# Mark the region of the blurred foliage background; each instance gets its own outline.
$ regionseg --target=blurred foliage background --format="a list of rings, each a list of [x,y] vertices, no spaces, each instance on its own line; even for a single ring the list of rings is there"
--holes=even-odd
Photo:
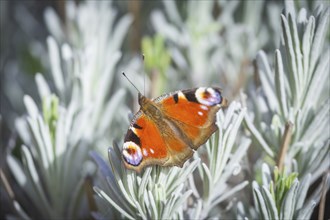
[[[176,218],[203,219],[210,217],[244,219],[268,218],[272,219],[311,218],[328,219],[330,215],[325,207],[329,207],[329,199],[325,199],[330,186],[330,142],[329,15],[329,1],[210,1],[17,1],[0,1],[1,48],[1,116],[1,219],[106,219],[113,218],[144,219]],[[137,112],[137,92],[121,74],[123,71],[147,97],[154,98],[166,92],[201,86],[219,86],[231,103],[228,108],[219,112],[217,118],[219,130],[182,169],[152,167],[139,174],[126,170],[120,160],[120,149],[133,112]]]

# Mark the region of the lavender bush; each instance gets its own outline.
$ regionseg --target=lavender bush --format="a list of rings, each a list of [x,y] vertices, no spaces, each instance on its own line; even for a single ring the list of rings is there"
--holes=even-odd
[[[264,2],[219,0],[215,1],[157,1],[153,2],[67,1],[42,8],[42,16],[33,14],[34,4],[1,2],[1,29],[9,31],[1,33],[1,68],[1,123],[2,127],[1,164],[1,218],[10,219],[198,219],[216,218],[225,219],[308,219],[317,214],[320,219],[330,216],[324,209],[326,196],[330,186],[329,163],[330,140],[329,27],[329,5],[321,1],[304,1]],[[121,148],[132,112],[137,110],[137,91],[120,75],[123,71],[147,97],[153,98],[170,91],[200,86],[220,86],[230,102],[228,107],[219,111],[216,118],[218,130],[182,167],[148,167],[139,174],[125,168],[121,160]],[[10,40],[12,25],[19,25],[16,36]],[[141,38],[133,31],[139,28],[143,34]],[[126,36],[134,36],[139,41],[132,41]],[[138,52],[132,48],[142,48]]]

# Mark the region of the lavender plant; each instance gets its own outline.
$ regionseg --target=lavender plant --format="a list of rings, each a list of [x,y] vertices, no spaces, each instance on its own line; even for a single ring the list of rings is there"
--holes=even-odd
[[[142,47],[142,51],[144,52],[144,62],[145,70],[149,77],[152,82],[150,85],[151,89],[150,93],[151,97],[155,97],[158,95],[166,92],[165,88],[167,84],[167,75],[171,60],[169,52],[165,45],[164,39],[160,35],[156,35],[156,36],[152,38],[146,37],[143,38],[141,43]]]
[[[228,96],[236,96],[252,75],[252,62],[257,51],[267,43],[270,38],[266,26],[260,20],[264,7],[273,13],[279,10],[277,5],[266,5],[262,2],[257,3],[250,1],[238,2],[240,1],[219,1],[215,2],[209,1],[204,2],[196,1],[187,1],[185,13],[180,14],[177,6],[174,1],[163,1],[164,7],[164,12],[156,10],[151,14],[151,21],[157,34],[162,35],[167,42],[171,56],[177,67],[173,70],[175,74],[168,73],[174,81],[177,79],[182,79],[189,85],[201,85],[213,83],[222,83]],[[242,15],[234,21],[234,14],[240,10],[240,6],[244,9]],[[274,19],[269,18],[272,22],[272,27],[276,26]],[[277,39],[276,35],[277,31],[274,31],[272,39]]]
[[[258,70],[262,88],[256,93],[250,90],[255,100],[251,98],[253,113],[246,117],[246,124],[257,142],[273,160],[279,162],[280,158],[284,158],[283,164],[295,171],[301,176],[311,173],[313,181],[319,177],[328,167],[329,133],[323,131],[329,130],[329,95],[328,75],[329,63],[329,42],[325,41],[329,20],[329,9],[319,7],[309,19],[304,8],[299,12],[296,19],[290,9],[286,16],[281,15],[283,35],[280,50],[275,51],[275,68],[273,73],[264,52],[259,52],[257,57]],[[282,155],[279,148],[287,147]],[[317,154],[318,161],[313,160]],[[251,122],[254,117],[254,123]]]
[[[143,77],[135,72],[142,62],[141,56],[122,57],[122,45],[133,18],[129,15],[118,13],[113,4],[107,1],[65,2],[65,20],[61,20],[52,8],[45,10],[45,20],[51,36],[47,38],[48,56],[40,56],[40,62],[49,67],[49,75],[38,73],[35,77],[38,97],[24,94],[24,103],[27,114],[16,119],[14,123],[22,144],[17,151],[6,155],[6,163],[14,180],[1,186],[1,192],[8,190],[16,215],[7,215],[12,219],[40,219],[87,218],[91,216],[96,219],[204,219],[208,218],[275,219],[310,218],[314,208],[330,187],[329,174],[312,191],[311,187],[329,168],[330,137],[329,133],[330,109],[329,90],[329,8],[318,7],[311,15],[307,9],[294,10],[294,4],[309,5],[304,1],[294,2],[284,1],[285,13],[280,16],[282,5],[275,3],[243,1],[190,1],[178,4],[173,1],[161,1],[164,7],[151,12],[150,20],[155,32],[155,36],[143,38],[142,46],[147,74]],[[236,97],[241,94],[240,101],[232,100],[228,108],[218,112],[216,122],[219,129],[194,155],[182,168],[153,166],[145,169],[139,174],[125,168],[121,161],[121,140],[128,125],[127,114],[130,108],[123,104],[128,90],[135,89],[119,82],[118,77],[122,71],[126,72],[138,88],[143,88],[154,97],[171,90],[221,82],[226,84],[224,93],[226,97]],[[275,52],[274,64],[269,61],[270,55],[260,49],[272,50],[274,46],[280,47]],[[253,80],[252,60],[256,57],[257,80]],[[241,91],[245,89],[248,95],[246,100]],[[4,183],[3,172],[1,167],[1,179]],[[259,20],[261,16],[269,21]]]
[[[262,188],[253,181],[253,192],[257,211],[256,216],[269,219],[288,219],[297,218],[308,219],[319,200],[322,191],[326,192],[330,187],[329,182],[318,185],[308,197],[306,192],[314,182],[329,170],[329,152],[330,148],[329,139],[329,126],[329,85],[325,82],[329,82],[329,41],[325,40],[328,32],[329,14],[329,8],[317,7],[312,16],[307,19],[307,11],[302,8],[296,16],[293,5],[286,3],[286,15],[281,15],[282,25],[281,48],[275,52],[274,70],[272,72],[265,53],[261,51],[257,56],[257,68],[260,78],[261,89],[250,89],[252,97],[251,110],[245,117],[245,122],[255,141],[254,144],[263,148],[267,159],[271,158],[271,164],[276,165],[274,173],[274,180],[271,181],[269,168],[264,165],[262,170],[263,182]]]
[[[102,203],[107,203],[99,211],[99,213],[94,213],[94,217],[98,219],[105,219],[116,216],[123,218],[133,219],[140,218],[145,219],[149,218],[156,219],[167,219],[175,217],[179,218],[183,216],[183,207],[192,191],[187,189],[185,183],[188,177],[195,169],[199,160],[186,164],[183,169],[177,168],[168,168],[152,167],[146,168],[142,174],[140,175],[123,167],[121,160],[121,153],[116,143],[113,148],[109,148],[109,158],[111,166],[96,154],[91,155],[97,163],[101,171],[100,176],[104,182],[102,188],[95,186],[94,189],[99,197],[96,198],[100,208]],[[109,206],[114,208],[115,210],[109,212]]]
[[[209,57],[212,49],[218,40],[217,33],[220,29],[220,25],[212,17],[211,9],[212,11],[213,2],[208,1],[204,3],[192,1],[188,3],[187,7],[194,8],[199,8],[199,10],[187,10],[188,15],[186,21],[181,17],[175,4],[173,1],[163,1],[165,8],[166,15],[169,17],[170,21],[166,20],[164,13],[158,11],[154,11],[151,16],[151,20],[155,29],[156,29],[157,33],[163,36],[176,46],[170,48],[174,61],[179,65],[181,70],[191,73],[190,77],[193,82],[202,82],[208,79],[203,77],[203,73],[206,71],[210,71],[207,65],[206,59]],[[187,54],[183,55],[183,50]],[[197,11],[198,15],[195,14]]]
[[[316,204],[320,197],[315,195],[307,201],[305,201],[311,181],[311,174],[306,175],[300,182],[297,178],[298,173],[292,173],[286,176],[286,174],[279,171],[276,166],[272,175],[267,164],[262,164],[262,178],[263,182],[261,187],[257,182],[253,181],[253,189],[254,201],[260,213],[260,217],[264,219],[309,219]]]
[[[116,72],[115,67],[122,55],[118,50],[132,19],[128,16],[122,17],[117,25],[113,25],[116,13],[109,2],[91,3],[81,4],[77,6],[72,2],[68,2],[67,8],[69,16],[68,25],[77,26],[77,30],[72,27],[69,28],[68,38],[79,44],[70,46],[66,42],[59,47],[52,36],[47,39],[52,80],[54,83],[53,92],[41,73],[36,75],[36,82],[43,110],[38,110],[38,105],[30,96],[26,95],[24,100],[28,115],[17,119],[16,124],[17,129],[23,142],[21,149],[21,160],[9,154],[7,158],[8,165],[18,184],[27,195],[27,199],[15,197],[13,203],[19,217],[24,219],[35,218],[51,219],[68,218],[75,218],[88,215],[88,209],[83,208],[86,204],[83,185],[87,175],[92,175],[95,170],[94,165],[88,161],[88,151],[96,148],[100,141],[106,141],[102,137],[108,134],[108,128],[114,120],[114,110],[119,109],[125,93],[123,89],[119,90],[110,96],[110,90]],[[52,11],[47,11],[46,15],[50,30],[57,38],[66,37],[65,31],[59,28],[59,19],[53,16]],[[85,25],[86,13],[94,18],[89,25]],[[110,133],[109,137],[115,138],[116,133]],[[27,205],[25,201],[33,201]],[[81,39],[71,39],[77,36]],[[92,24],[103,24],[100,26]]]
[[[235,140],[246,110],[241,108],[240,103],[232,102],[226,115],[222,110],[218,113],[217,122],[219,130],[207,144],[206,151],[206,156],[207,160],[201,163],[200,157],[196,156],[192,161],[185,163],[184,168],[173,167],[167,168],[157,167],[150,167],[145,169],[140,175],[133,171],[127,170],[123,165],[121,161],[121,152],[115,143],[113,148],[109,148],[109,156],[110,166],[100,157],[96,154],[92,152],[92,156],[98,165],[102,181],[99,186],[93,187],[99,197],[95,197],[100,208],[99,213],[94,213],[94,217],[98,219],[106,219],[112,216],[123,217],[130,219],[143,219],[150,218],[154,219],[189,218],[205,218],[210,215],[210,211],[219,203],[225,201],[238,191],[245,187],[249,183],[245,181],[235,186],[226,183],[232,175],[237,175],[240,171],[240,167],[239,162],[244,155],[250,143],[249,139],[243,138],[236,151],[232,151],[235,145]],[[198,166],[198,176],[200,176],[203,187],[202,194],[197,187],[194,179],[197,175],[194,171]],[[115,208],[110,210],[109,207]]]
[[[233,102],[229,107],[225,115],[222,110],[218,113],[217,124],[220,132],[213,136],[206,145],[206,152],[200,151],[198,155],[202,158],[207,158],[207,160],[199,164],[198,167],[199,175],[203,191],[201,192],[196,187],[196,182],[191,175],[190,180],[191,188],[194,189],[194,194],[196,200],[194,209],[189,211],[189,218],[194,218],[203,219],[213,215],[217,216],[218,214],[211,211],[222,202],[226,202],[239,191],[248,185],[248,181],[243,181],[235,185],[230,184],[229,181],[233,176],[237,176],[241,171],[241,167],[240,163],[246,152],[251,142],[252,141],[241,134],[241,138],[238,138],[239,129],[247,109],[241,107],[241,103]],[[219,217],[231,217],[230,213],[226,216],[223,209]],[[237,143],[236,139],[239,139],[238,144]]]

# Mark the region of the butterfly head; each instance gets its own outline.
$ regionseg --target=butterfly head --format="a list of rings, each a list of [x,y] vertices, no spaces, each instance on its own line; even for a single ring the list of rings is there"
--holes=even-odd
[[[138,101],[142,111],[148,115],[148,116],[152,117],[157,120],[160,119],[161,115],[161,113],[159,109],[157,107],[154,101],[151,100],[146,97],[140,93],[138,95]]]
[[[138,102],[140,106],[144,104],[142,103],[146,103],[145,102],[146,97],[139,92],[138,95]]]
[[[142,112],[144,109],[148,104],[149,102],[150,104],[150,100],[139,92],[138,95],[138,102],[141,107]]]

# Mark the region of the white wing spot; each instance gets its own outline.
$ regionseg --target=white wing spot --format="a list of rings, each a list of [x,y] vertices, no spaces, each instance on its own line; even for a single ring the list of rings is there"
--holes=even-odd
[[[203,110],[207,111],[209,108],[208,107],[204,105],[200,105],[200,108]]]
[[[146,156],[148,156],[148,153],[146,149],[141,150],[143,151],[143,155]]]

